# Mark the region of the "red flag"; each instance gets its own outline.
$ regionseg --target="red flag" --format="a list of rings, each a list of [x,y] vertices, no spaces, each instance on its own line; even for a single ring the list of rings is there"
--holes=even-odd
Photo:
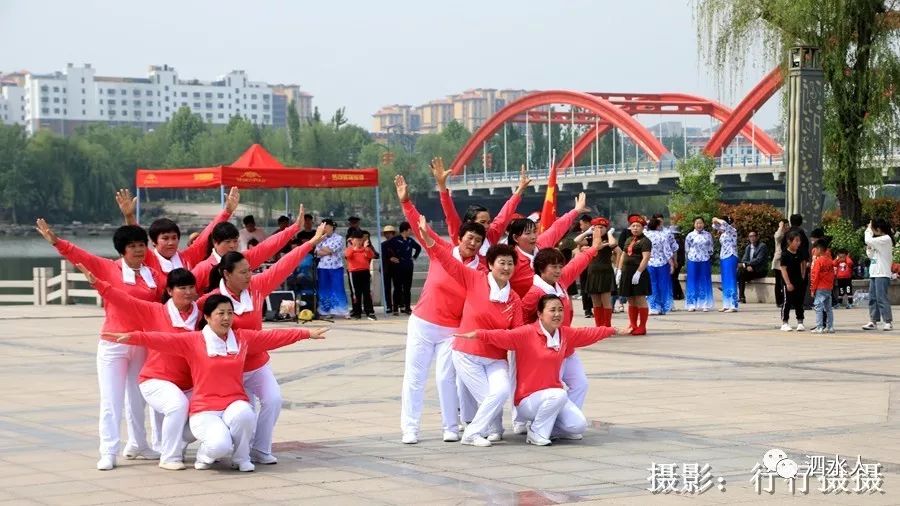
[[[554,165],[550,170],[545,198],[542,209],[538,229],[539,233],[549,228],[556,219],[557,187],[557,167]]]

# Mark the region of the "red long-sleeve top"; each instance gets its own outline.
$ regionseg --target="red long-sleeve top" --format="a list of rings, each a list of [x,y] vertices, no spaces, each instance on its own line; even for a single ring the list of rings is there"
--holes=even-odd
[[[561,217],[557,218],[552,225],[537,237],[535,249],[535,255],[539,249],[554,247],[560,242],[567,232],[569,228],[580,212],[574,209]],[[534,272],[532,263],[530,259],[517,249],[517,263],[511,280],[512,288],[520,297],[524,297],[533,284],[533,280]]]
[[[521,196],[516,193],[513,193],[486,229],[486,239],[490,245],[498,244],[521,201]],[[458,245],[459,240],[458,233],[462,223],[451,197],[449,190],[445,190],[439,193],[441,206],[444,212],[450,238],[453,245]]]
[[[568,288],[582,273],[596,255],[597,249],[589,248],[574,257],[570,262],[563,267],[558,283],[561,289],[566,292]],[[548,293],[538,286],[533,284],[522,300],[523,314],[523,321],[528,324],[537,321],[537,306],[540,298]],[[567,296],[561,299],[564,311],[563,322],[564,327],[571,326],[573,319],[573,310],[571,298]],[[568,350],[569,356],[574,352],[574,347]]]
[[[191,270],[195,266],[203,261],[204,259],[209,238],[213,229],[218,223],[230,220],[231,214],[229,211],[223,209],[201,232],[200,234],[191,245],[179,251],[178,254],[185,269]],[[151,268],[166,273],[163,269],[156,254],[151,251],[146,256],[144,264]]]
[[[826,251],[814,259],[810,271],[810,292],[814,294],[816,290],[833,290],[835,278],[834,267],[834,263],[829,252]]]
[[[277,329],[265,331],[239,329],[234,331],[239,350],[235,355],[209,357],[202,332],[177,333],[169,332],[131,332],[128,343],[179,355],[185,359],[189,366],[193,385],[193,392],[190,401],[189,413],[194,414],[205,411],[223,411],[232,403],[239,400],[249,401],[243,385],[243,374],[248,354],[259,354],[288,345],[300,340],[309,338],[310,334],[307,329]]]
[[[189,331],[181,327],[174,327],[165,304],[140,300],[133,297],[103,280],[98,279],[93,286],[101,294],[107,306],[114,306],[129,322],[128,327],[148,332],[159,331],[185,334]],[[168,381],[176,385],[182,390],[187,390],[192,387],[192,383],[189,366],[186,360],[181,356],[154,349],[148,349],[146,360],[139,374],[139,381],[143,382],[149,379],[156,379]],[[183,319],[190,316],[182,314]]]
[[[835,274],[837,279],[852,279],[853,269],[854,264],[852,259],[849,255],[846,256],[844,261],[835,260],[834,263]]]
[[[253,248],[242,253],[250,265],[251,270],[257,269],[260,265],[280,251],[299,231],[299,226],[295,223],[279,232],[272,235]],[[199,294],[205,293],[208,287],[209,279],[211,271],[218,265],[218,260],[212,254],[201,262],[196,265],[191,271],[195,276],[197,283],[196,287]]]
[[[425,282],[417,303],[413,309],[413,314],[419,318],[430,323],[444,327],[453,328],[458,328],[463,314],[463,309],[466,297],[466,290],[462,285],[455,281],[439,262],[430,261]],[[402,202],[402,207],[406,220],[413,225],[412,230],[419,243],[424,245],[425,241],[421,236],[417,226],[420,214],[411,201]],[[429,236],[437,243],[448,248],[452,248],[451,244],[445,241],[431,229]],[[479,269],[486,271],[483,257],[479,257]],[[466,258],[467,263],[473,259]]]
[[[534,323],[510,330],[478,330],[477,341],[483,341],[503,350],[512,350],[516,352],[516,389],[513,403],[517,405],[525,398],[535,392],[550,388],[562,388],[560,372],[563,361],[571,349],[588,346],[614,334],[614,329],[607,327],[573,328],[564,326],[560,327],[560,347],[558,351],[547,347],[547,340],[538,321]]]
[[[261,330],[265,300],[268,295],[283,283],[301,261],[315,247],[311,242],[307,242],[302,245],[293,249],[264,272],[252,275],[248,290],[252,299],[253,310],[239,314],[235,314],[230,328],[235,329]],[[248,355],[245,365],[245,371],[253,371],[265,365],[269,360],[269,354],[263,350]],[[221,293],[217,287],[201,297],[198,301],[198,306],[202,308],[209,296]],[[236,300],[240,300],[240,294],[230,294]],[[258,246],[249,251],[254,251]]]
[[[511,289],[507,302],[495,302],[490,300],[490,287],[487,276],[492,275],[487,271],[468,269],[452,255],[452,248],[445,244],[436,243],[432,246],[426,248],[432,261],[440,263],[455,283],[463,287],[466,295],[459,330],[463,332],[480,329],[509,329],[523,325],[520,297]],[[506,351],[490,344],[486,341],[456,338],[453,344],[453,350],[491,359],[506,359]]]
[[[344,255],[347,261],[348,268],[348,272],[367,271],[370,269],[370,263],[375,254],[371,248],[363,247],[358,248],[350,246],[344,250]]]
[[[147,285],[139,273],[135,273],[135,284],[127,284],[123,281],[122,270],[122,259],[112,260],[94,255],[65,240],[59,239],[55,245],[56,250],[72,264],[83,264],[97,279],[105,281],[136,299],[155,302],[161,301],[166,285],[166,276],[157,270],[150,269],[157,287],[152,288]],[[138,329],[132,323],[129,313],[132,308],[109,305],[104,305],[105,317],[101,331],[106,332],[125,332]],[[148,251],[145,257],[153,254]]]

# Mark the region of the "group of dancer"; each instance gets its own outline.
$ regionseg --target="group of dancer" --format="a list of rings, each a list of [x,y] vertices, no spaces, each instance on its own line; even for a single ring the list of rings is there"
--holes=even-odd
[[[182,231],[174,221],[164,218],[151,222],[149,233],[135,223],[134,200],[125,189],[115,196],[128,224],[116,229],[112,242],[120,258],[112,260],[96,256],[57,236],[43,218],[37,220],[37,231],[64,257],[80,269],[103,297],[105,314],[96,356],[100,398],[98,470],[115,469],[120,448],[120,424],[125,413],[128,441],[121,455],[127,459],[159,459],[159,467],[169,470],[183,470],[187,444],[199,439],[194,468],[209,469],[215,462],[230,457],[231,465],[242,472],[253,471],[256,464],[277,464],[277,458],[272,453],[273,432],[282,404],[281,391],[269,364],[268,351],[305,339],[323,339],[326,328],[261,330],[265,296],[281,285],[308,253],[330,232],[328,223],[320,225],[311,239],[296,246],[261,274],[252,271],[287,246],[297,235],[304,212],[301,204],[297,222],[266,239],[244,254],[238,252],[239,230],[228,221],[239,202],[239,191],[232,187],[224,208],[188,248],[178,249]],[[151,405],[151,438],[148,442],[145,425],[145,404]]]

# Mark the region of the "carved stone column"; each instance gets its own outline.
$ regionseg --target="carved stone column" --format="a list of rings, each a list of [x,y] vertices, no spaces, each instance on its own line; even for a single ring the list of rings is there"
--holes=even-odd
[[[817,225],[821,219],[824,196],[822,135],[824,118],[824,81],[818,48],[803,46],[791,48],[789,56],[788,93],[789,100],[786,157],[786,195],[785,212],[787,216],[798,213],[804,217],[804,228],[811,228]]]

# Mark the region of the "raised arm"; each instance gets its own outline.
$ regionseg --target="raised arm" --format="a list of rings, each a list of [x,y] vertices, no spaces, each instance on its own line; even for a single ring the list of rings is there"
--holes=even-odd
[[[484,275],[483,273],[466,267],[452,255],[452,248],[449,244],[426,240],[425,244],[430,260],[439,262],[449,275],[465,288],[469,288],[475,285],[479,277]],[[420,217],[420,229],[428,226],[425,222],[424,217]]]
[[[182,356],[187,356],[192,352],[193,348],[192,341],[203,338],[200,332],[179,333],[167,332],[130,332],[128,333],[102,333],[101,338],[108,341],[116,342],[145,347],[164,352]]]
[[[456,209],[449,191],[445,188],[439,192],[439,197],[442,210],[443,210],[448,230],[448,234],[451,240],[454,245],[458,244],[458,232],[462,224],[461,220]]]
[[[278,252],[299,232],[300,228],[299,221],[303,219],[302,205],[301,210],[298,220],[283,230],[270,236],[255,247],[243,253],[249,263],[251,269],[255,269]]]
[[[215,226],[219,223],[228,221],[239,204],[239,191],[237,187],[232,187],[226,200],[226,205],[201,232],[192,244],[180,252],[181,258],[190,265],[196,265],[207,257],[207,247],[210,235]]]
[[[577,198],[575,208],[561,217],[556,219],[552,225],[538,236],[536,245],[540,249],[555,247],[559,243],[566,234],[574,221],[578,216],[586,211],[586,196],[583,191]]]
[[[99,279],[108,280],[108,277],[114,275],[111,273],[119,270],[114,261],[109,259],[92,254],[80,248],[68,241],[58,238],[44,219],[38,219],[36,223],[36,228],[43,238],[57,250],[59,254],[73,264],[82,264]]]
[[[325,333],[328,329],[324,327],[320,327],[312,330],[303,328],[262,330],[262,331],[243,329],[236,331],[244,341],[248,347],[248,354],[256,353],[260,353],[289,345],[304,339],[323,339]]]
[[[126,225],[138,225],[138,223],[135,212],[137,202],[137,198],[132,196],[129,189],[119,189],[116,193],[115,198],[118,206],[123,215]]]
[[[420,231],[416,225],[419,223],[421,216],[409,198],[408,193],[408,187],[404,177],[401,175],[397,175],[394,180],[397,193],[406,221],[411,224],[411,230],[417,241],[423,244],[427,243],[422,236]],[[450,244],[445,241],[428,226],[428,233],[432,240],[438,243]],[[457,234],[451,234],[451,238]]]
[[[593,246],[577,254],[563,267],[559,280],[560,286],[565,290],[576,280],[580,277],[581,274],[595,257],[598,251],[597,247]],[[594,243],[598,242],[596,239]]]
[[[298,247],[295,248],[281,258],[274,264],[262,273],[253,275],[252,282],[253,288],[264,295],[268,295],[284,282],[292,273],[305,256],[310,253],[315,246],[324,238],[326,225],[323,223],[318,226],[315,236],[312,239]]]
[[[516,211],[521,201],[523,194],[531,183],[531,179],[528,178],[526,168],[522,165],[520,171],[519,185],[511,197],[506,202],[499,212],[494,218],[486,232],[487,239],[492,244],[497,244],[506,231],[508,225]]]
[[[151,302],[135,298],[123,291],[113,286],[107,281],[96,279],[85,267],[83,271],[88,280],[101,296],[106,304],[122,309],[119,313],[126,321],[127,328],[138,328],[144,330],[152,328],[155,323],[155,316],[163,305],[158,302]]]
[[[574,328],[570,327],[565,329],[568,340],[567,346],[572,348],[583,347],[591,345],[603,339],[616,334],[617,330],[611,327],[596,327]]]
[[[516,350],[520,343],[524,342],[535,329],[530,325],[510,329],[488,330],[479,330],[463,334],[454,334],[455,336],[469,339],[476,338],[484,341],[499,348],[509,350]]]

